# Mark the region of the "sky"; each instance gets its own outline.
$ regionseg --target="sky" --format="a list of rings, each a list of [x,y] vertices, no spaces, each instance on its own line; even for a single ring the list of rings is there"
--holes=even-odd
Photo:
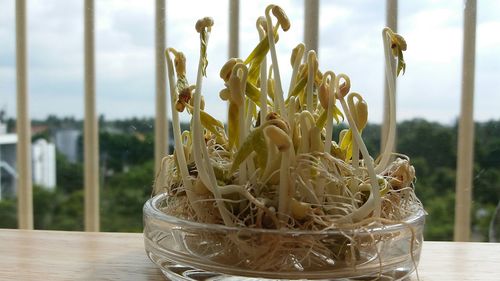
[[[463,0],[423,0],[419,1],[399,1],[398,32],[404,36],[409,47],[405,54],[407,65],[405,76],[398,78],[397,121],[419,118],[450,124],[454,123],[460,111],[463,22]],[[154,0],[95,0],[96,80],[97,110],[108,119],[154,116],[155,85],[154,40]],[[44,118],[49,115],[83,117],[83,1],[47,0],[27,0],[28,18],[28,65],[30,114],[32,118]],[[346,0],[330,1],[320,0],[318,63],[321,70],[333,70],[337,73],[347,73],[351,79],[351,89],[362,94],[369,105],[369,122],[378,123],[382,121],[384,68],[381,31],[385,24],[385,1],[371,0],[350,1]],[[226,121],[226,106],[217,96],[224,83],[218,76],[219,69],[228,58],[228,0],[202,1],[187,0],[179,1],[167,0],[167,45],[184,52],[188,60],[188,79],[194,84],[199,50],[198,35],[194,28],[195,20],[210,15],[215,21],[208,47],[208,76],[204,81],[204,93],[207,111],[220,120]],[[478,2],[476,52],[474,117],[476,121],[500,120],[500,36],[495,36],[500,28],[500,1],[483,0]],[[15,0],[0,0],[0,108],[6,109],[8,116],[15,116],[16,98],[15,57]],[[304,0],[279,1],[291,21],[291,30],[281,34],[277,49],[285,92],[288,88],[291,70],[289,59],[291,50],[303,40],[304,22]],[[246,57],[259,40],[254,21],[263,14],[268,1],[240,1],[240,56]]]

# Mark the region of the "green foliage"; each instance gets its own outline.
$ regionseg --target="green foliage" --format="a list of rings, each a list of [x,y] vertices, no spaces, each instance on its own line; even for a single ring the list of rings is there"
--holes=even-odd
[[[500,201],[500,168],[493,168],[489,167],[483,168],[476,164],[475,171],[475,176],[473,180],[473,184],[474,188],[473,191],[473,195],[474,199],[478,202],[482,202],[489,203],[495,205]]]
[[[117,231],[138,232],[142,232],[142,208],[144,203],[150,196],[153,184],[154,164],[152,160],[142,165],[133,167],[127,173],[121,173],[111,176],[103,187],[101,194],[101,225],[102,231]]]
[[[56,152],[56,181],[58,185],[57,189],[66,194],[70,194],[76,191],[83,189],[83,167],[82,163],[72,163],[68,162],[64,155]]]
[[[15,199],[4,199],[0,201],[0,228],[17,228],[17,205]]]
[[[432,240],[445,241],[453,239],[454,217],[454,207],[455,197],[453,192],[449,191],[442,193],[437,196],[426,199],[424,203],[425,208],[428,214],[426,221],[424,232],[424,236],[426,240]]]
[[[437,123],[433,123],[419,119],[410,121],[406,121],[399,124],[397,133],[398,139],[397,151],[412,157],[418,156],[424,158],[427,162],[429,169],[434,169],[440,167],[444,167],[455,168],[456,164],[456,132],[455,130]]]
[[[154,142],[153,133],[154,119],[132,119],[116,121],[106,121],[101,117],[100,149],[101,159],[101,231],[127,231],[138,232],[142,231],[142,206],[150,196],[155,173],[153,159]],[[404,122],[398,125],[398,151],[410,156],[417,173],[416,192],[428,212],[425,233],[425,240],[449,240],[453,238],[457,130],[457,126],[447,126],[418,119]],[[57,186],[53,192],[36,186],[33,191],[35,228],[40,229],[69,230],[83,230],[83,166],[81,162],[69,163],[62,154],[56,154]],[[486,241],[490,219],[500,199],[500,120],[476,124],[475,161],[473,184],[472,232],[475,240]],[[0,228],[17,228],[16,199],[5,199],[0,201]],[[363,136],[371,155],[378,155],[380,148],[380,125],[368,125],[363,131]],[[50,130],[64,127],[81,128],[81,122],[70,118],[61,119],[53,116],[43,121],[33,121],[39,125],[47,125]],[[333,139],[337,141],[340,130],[344,128],[341,124],[334,129]],[[35,137],[51,138],[45,132]],[[183,128],[187,128],[190,124],[182,124]]]
[[[472,231],[474,236],[473,241],[488,242],[489,231],[491,219],[494,214],[496,206],[488,203],[484,204],[478,204],[474,202],[472,207],[473,211],[471,218],[472,218]]]
[[[33,190],[34,206],[34,225],[35,229],[68,230],[83,230],[83,191],[76,191],[69,194],[66,194],[60,190],[48,190],[41,187],[35,186]]]
[[[154,118],[134,118],[136,117],[128,119],[111,121],[104,123],[107,125],[117,129],[125,133],[135,133],[150,134],[154,133]]]
[[[99,143],[101,160],[103,168],[106,170],[112,170],[115,172],[121,172],[126,165],[138,165],[146,162],[154,157],[154,152],[153,135],[151,134],[146,135],[124,134],[102,132],[100,135]]]

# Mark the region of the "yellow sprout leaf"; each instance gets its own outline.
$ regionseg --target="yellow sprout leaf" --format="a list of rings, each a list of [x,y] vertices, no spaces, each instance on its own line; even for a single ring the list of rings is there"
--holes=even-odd
[[[344,121],[344,117],[342,113],[339,108],[338,109],[335,105],[333,109],[334,110],[333,114],[333,118],[335,119],[337,123],[341,123],[339,122]]]
[[[341,141],[340,145],[341,151],[342,149],[345,153],[345,161],[349,160],[352,158],[353,152],[353,138],[352,131],[353,130],[349,129]],[[362,130],[359,130],[360,134],[362,133]]]
[[[247,80],[246,87],[246,96],[259,107],[261,106],[260,97],[261,92],[260,91],[256,86],[248,81]]]
[[[249,64],[249,63],[254,61],[259,62],[259,66],[260,64],[269,50],[269,41],[267,35],[266,35],[251,52],[244,62],[244,64]],[[280,39],[276,31],[275,36],[275,42],[276,42]]]
[[[403,71],[403,75],[405,73],[406,65],[405,60],[404,62],[403,51],[407,51],[407,44],[404,38],[400,35],[396,33],[395,33],[391,30],[389,30],[389,34],[391,41],[391,48],[393,56],[397,58],[398,63],[397,68],[396,75],[399,76],[400,72]]]
[[[307,84],[307,75],[306,77],[302,77],[295,85],[292,91],[290,96],[296,96],[300,94],[305,88]]]
[[[271,78],[267,80],[267,93],[270,98],[274,101],[275,94],[273,93],[275,92],[274,85],[274,80],[275,79]]]
[[[321,128],[322,128],[326,125],[327,117],[327,112],[326,110],[322,110],[320,115],[319,116],[316,121],[316,127]],[[344,120],[344,117],[341,111],[335,106],[333,108],[333,112],[332,116],[334,120],[335,120],[337,124],[341,122],[340,118],[341,119]]]
[[[221,136],[220,132],[217,128],[224,128],[223,124],[218,120],[211,116],[211,115],[204,111],[200,111],[200,117],[202,125],[209,131],[217,136]]]
[[[250,68],[249,66],[248,76],[247,80],[251,83],[257,83],[258,79],[259,81],[260,73],[260,68],[261,64],[259,63],[251,63]]]
[[[269,50],[269,44],[267,34],[252,51],[244,62],[245,65],[250,63],[249,69],[248,80],[254,83],[258,80],[260,69],[261,64],[267,54]],[[276,31],[275,36],[275,42],[278,42],[279,37]]]
[[[233,146],[238,144],[239,138],[239,108],[235,103],[231,102],[229,103],[228,114],[228,130],[229,146],[230,150]]]
[[[406,65],[405,61],[404,60],[403,53],[401,49],[399,49],[398,52],[398,59],[397,72],[397,76],[399,76],[400,72],[403,71],[403,75],[405,73]]]
[[[353,130],[349,129],[342,139],[340,143],[340,148],[344,151],[345,151],[346,156],[345,159],[346,161],[350,159],[351,159],[352,155],[352,131]]]
[[[327,111],[323,110],[322,110],[321,114],[318,117],[316,121],[316,127],[321,128],[323,128],[325,126],[327,118]]]
[[[267,150],[267,146],[264,135],[262,127],[259,127],[251,132],[246,139],[239,150],[237,152],[231,168],[230,174],[234,173],[234,171],[238,169],[241,163],[254,151],[256,152],[256,163],[258,168],[262,168],[260,169],[264,171],[266,164]]]

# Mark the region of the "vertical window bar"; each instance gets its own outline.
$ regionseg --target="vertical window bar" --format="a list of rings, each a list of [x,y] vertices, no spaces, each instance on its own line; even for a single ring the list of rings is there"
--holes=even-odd
[[[84,5],[84,64],[85,96],[84,136],[84,187],[85,231],[95,232],[99,231],[99,163],[98,124],[96,113],[95,84],[94,29],[94,0],[85,0]]]
[[[156,90],[155,115],[155,172],[160,170],[162,158],[168,154],[168,147],[169,147],[166,99],[166,77],[164,52],[165,50],[165,26],[166,22],[165,11],[165,0],[156,0],[155,7],[155,42]]]
[[[304,32],[305,50],[305,56],[309,50],[313,50],[318,54],[318,35],[319,13],[319,0],[304,0],[304,6],[305,10],[304,15],[305,19],[304,20]]]
[[[229,50],[228,54],[229,58],[235,58],[239,56],[239,0],[229,0]]]
[[[381,128],[381,136],[380,151],[384,150],[387,140],[387,136],[389,125],[390,115],[390,106],[388,96],[388,81],[385,73],[384,86],[383,111],[383,120]],[[386,0],[386,26],[390,28],[395,32],[397,32],[398,18],[398,0]],[[390,148],[391,152],[395,151],[395,148],[397,141],[395,141],[394,146]],[[396,87],[397,82],[392,87],[397,95]],[[394,70],[395,65],[394,60],[391,60],[392,66]],[[396,100],[394,100],[394,108],[396,105]],[[396,112],[396,110],[393,111]]]
[[[472,197],[472,186],[473,166],[474,154],[473,156],[474,132],[473,107],[474,95],[475,61],[476,18],[476,0],[465,0],[464,19],[464,27],[462,77],[462,85],[461,108],[458,133],[456,191],[455,212],[454,237],[454,241],[470,241],[470,216]]]
[[[17,90],[17,122],[16,127],[18,138],[17,151],[17,163],[18,175],[17,179],[18,217],[18,227],[21,229],[33,229],[33,207],[32,184],[31,157],[31,138],[29,112],[28,89],[27,58],[26,17],[26,0],[16,0],[16,68]]]

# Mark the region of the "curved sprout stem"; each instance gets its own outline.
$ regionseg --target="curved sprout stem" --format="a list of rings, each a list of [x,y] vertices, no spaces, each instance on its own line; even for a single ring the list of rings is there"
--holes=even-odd
[[[296,97],[290,97],[289,101],[288,102],[288,112],[287,121],[289,125],[292,129],[290,133],[291,137],[293,138],[294,131],[293,129],[295,126],[295,120],[296,108],[297,104],[296,101]]]
[[[335,90],[341,103],[341,105],[346,116],[355,141],[357,142],[363,156],[366,165],[372,188],[370,195],[366,203],[354,212],[349,215],[345,216],[342,220],[352,219],[354,221],[360,220],[368,216],[371,211],[374,211],[374,217],[380,217],[380,204],[381,206],[380,190],[373,164],[373,161],[358,131],[357,126],[350,112],[343,95],[340,94],[340,87],[339,83],[340,79],[345,79],[346,84],[350,84],[348,75],[340,74],[335,79]]]
[[[240,83],[240,94],[239,92],[240,98],[243,102],[239,109],[239,148],[241,148],[246,137],[247,133],[246,119],[245,112],[245,95],[247,78],[248,74],[248,70],[244,64],[238,62],[233,68],[231,76],[238,78]],[[239,171],[239,180],[240,184],[244,185],[247,181],[246,160],[240,164]],[[238,76],[241,74],[241,77]]]
[[[358,144],[355,140],[352,144],[352,160],[351,162],[354,169],[354,179],[351,181],[351,185],[350,187],[353,192],[357,191],[358,182],[354,180],[356,178],[358,178],[361,172],[359,168],[359,146]],[[353,93],[348,96],[348,99],[347,104],[355,123],[359,125],[359,122],[357,110],[354,104],[353,98],[356,97],[360,98],[359,94],[355,93]]]
[[[166,49],[165,55],[167,63],[168,73],[169,86],[170,90],[170,101],[171,107],[173,128],[175,147],[176,147],[175,152],[178,163],[179,171],[182,178],[182,182],[186,190],[186,194],[189,202],[190,202],[193,209],[198,217],[201,217],[202,211],[199,207],[200,206],[194,202],[197,201],[197,197],[193,191],[193,186],[191,181],[189,178],[189,172],[187,166],[186,160],[182,143],[182,138],[179,119],[178,113],[175,107],[177,97],[177,93],[175,85],[174,73],[174,69],[172,61],[169,53],[170,49]]]
[[[299,115],[299,122],[300,126],[301,140],[299,145],[298,154],[304,153],[308,153],[310,149],[310,130],[314,124],[314,118],[310,112],[308,111],[302,111]]]
[[[292,145],[293,147],[293,139],[295,132],[294,128],[295,124],[296,103],[296,99],[295,97],[291,97],[288,104],[287,121],[291,130],[290,129],[289,135],[292,140]],[[295,164],[296,158],[295,149],[292,147],[289,151],[289,165],[292,166]],[[294,189],[295,185],[293,181],[291,181],[291,185],[294,191]]]
[[[280,177],[279,190],[279,199],[278,212],[279,220],[286,225],[286,221],[289,216],[289,201],[292,195],[289,192],[290,179],[289,162],[290,155],[287,150],[281,153]]]
[[[274,73],[275,89],[274,93],[275,97],[275,102],[277,105],[280,114],[282,115],[286,114],[284,102],[283,97],[283,93],[280,74],[279,70],[279,66],[277,56],[275,45],[275,40],[274,36],[268,36],[270,50],[272,62]],[[271,34],[274,35],[274,30],[272,24],[272,20],[270,12],[274,5],[270,5],[266,8],[265,12],[267,27],[267,34]]]
[[[303,43],[299,43],[295,48],[296,52],[294,62],[293,60],[293,65],[291,78],[289,88],[287,99],[289,99],[293,91],[293,89],[296,83],[298,70],[300,66],[301,61],[305,51],[305,46]]]
[[[327,83],[327,80],[327,79],[331,79],[328,82],[329,83],[328,92],[327,118],[326,123],[326,132],[323,150],[326,154],[330,154],[331,148],[333,125],[333,109],[335,102],[334,84],[335,78],[335,73],[331,71],[327,71],[323,76],[323,83]],[[322,176],[318,181],[319,192],[321,191],[320,197],[323,202],[325,195],[324,188],[325,180]],[[325,159],[320,160],[325,164]]]
[[[390,161],[391,153],[395,143],[396,126],[395,105],[395,87],[396,73],[392,66],[393,62],[393,58],[389,42],[390,39],[388,33],[391,30],[387,27],[382,30],[382,36],[384,48],[385,60],[385,69],[387,80],[388,89],[389,111],[389,127],[385,138],[386,142],[383,150],[381,153],[381,158],[379,163],[375,168],[376,173],[380,173],[386,168]]]
[[[265,170],[263,171],[262,176],[263,179],[270,178],[272,174],[276,172],[276,170],[275,172],[276,167],[274,162],[279,155],[279,154],[276,148],[268,144],[268,147]]]
[[[316,69],[315,65],[316,63],[316,54],[314,50],[310,50],[308,53],[307,58],[307,69],[308,73],[307,84],[306,88],[307,100],[306,98],[307,104],[306,109],[310,112],[314,112],[313,103],[313,88]]]
[[[217,203],[218,208],[225,225],[232,226],[233,224],[232,220],[230,217],[229,212],[225,206],[218,188],[217,181],[211,164],[206,145],[200,118],[201,93],[203,77],[204,60],[202,51],[200,49],[200,57],[198,67],[196,83],[196,88],[194,96],[193,127],[193,154],[200,178],[205,185],[212,192]],[[208,44],[210,33],[208,30],[201,32],[206,32],[205,43]],[[200,33],[200,41],[202,37],[202,33]]]
[[[173,128],[175,147],[178,148],[182,148],[182,137],[178,113],[175,107],[177,92],[175,88],[174,70],[172,61],[170,56],[168,48],[165,54],[168,71],[168,75],[170,92],[171,104]],[[188,178],[189,174],[187,168],[186,160],[183,149],[175,149],[175,153],[179,164],[180,172],[182,177],[183,183],[187,190],[192,190],[191,182]]]
[[[335,77],[336,77],[335,73],[331,71],[328,71],[324,73],[323,80],[324,78],[325,80],[328,76],[330,80],[329,83],[329,90],[328,107],[327,112],[326,131],[324,148],[324,152],[329,154],[331,150],[331,146],[333,130],[333,109],[335,102],[335,92],[334,85]],[[326,79],[325,81],[326,84]]]
[[[263,123],[267,115],[267,56],[264,57],[261,63],[260,70],[260,88],[261,92],[260,99],[261,106],[260,111],[260,116],[261,124]],[[261,42],[266,35],[266,31],[262,27],[261,22],[267,25],[265,17],[260,17],[257,21],[257,27],[259,34],[259,38]]]
[[[252,125],[253,111],[254,113],[256,105],[252,102],[247,102],[246,120],[245,135],[244,134],[245,140],[250,133],[250,128]],[[242,163],[246,163],[247,173],[248,171],[247,175],[253,175],[255,172],[255,166],[253,160],[253,153],[247,160]],[[255,180],[254,178],[250,176],[249,180],[253,183],[251,184],[255,184]],[[243,141],[240,143],[243,144]]]

